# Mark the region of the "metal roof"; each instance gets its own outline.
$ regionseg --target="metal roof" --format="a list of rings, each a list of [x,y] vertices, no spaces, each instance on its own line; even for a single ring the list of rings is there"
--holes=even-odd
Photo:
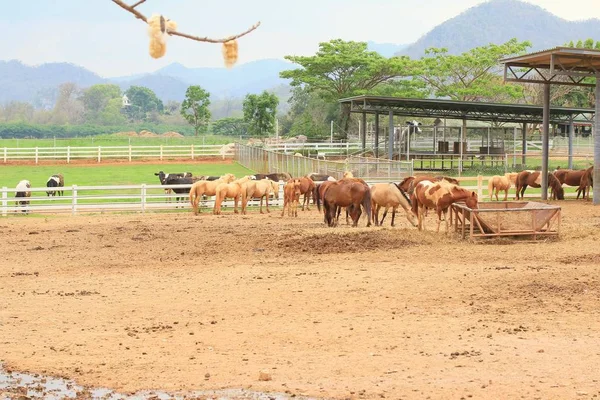
[[[594,73],[600,72],[600,50],[565,47],[557,47],[555,48],[500,60],[501,63],[524,67],[537,68],[552,69],[556,63],[561,63],[561,69],[572,71],[582,71]]]
[[[395,115],[428,118],[434,118],[439,117],[443,118],[460,119],[495,122],[512,122],[516,123],[529,122],[541,122],[543,118],[543,107],[532,105],[506,104],[498,103],[473,102],[433,99],[422,99],[389,97],[362,95],[339,100],[340,103],[350,105],[351,112],[374,114],[386,114],[392,111]],[[574,120],[580,122],[592,121],[594,113],[594,109],[553,107],[550,111],[550,123],[565,123]]]

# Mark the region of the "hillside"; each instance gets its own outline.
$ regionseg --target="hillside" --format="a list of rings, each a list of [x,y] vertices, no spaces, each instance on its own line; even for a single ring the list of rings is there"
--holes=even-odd
[[[432,47],[447,47],[450,53],[457,54],[467,51],[472,48],[493,43],[503,43],[513,38],[521,40],[529,40],[533,45],[532,50],[541,50],[562,45],[572,40],[591,38],[600,39],[600,20],[596,19],[574,22],[563,19],[549,12],[538,6],[516,0],[493,0],[471,8],[439,25],[423,36],[413,44],[404,49],[397,54],[419,58],[424,55],[425,49]]]

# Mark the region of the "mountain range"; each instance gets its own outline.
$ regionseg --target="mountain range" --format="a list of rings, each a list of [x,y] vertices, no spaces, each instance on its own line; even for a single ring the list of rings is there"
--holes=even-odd
[[[149,74],[106,78],[82,67],[67,63],[50,63],[37,66],[29,66],[15,60],[0,62],[0,104],[15,100],[29,102],[38,107],[51,107],[56,99],[58,86],[65,82],[73,82],[82,88],[101,83],[116,83],[124,90],[133,85],[145,86],[151,89],[165,102],[171,100],[182,101],[188,85],[200,85],[211,93],[213,100],[239,98],[247,94],[276,89],[280,96],[285,99],[287,81],[278,77],[281,71],[294,68],[293,64],[277,59],[264,59],[236,66],[232,69],[218,68],[190,68],[176,62]],[[397,54],[420,58],[428,47],[447,47],[450,53],[460,53],[476,47],[493,43],[503,43],[514,37],[532,42],[532,51],[563,45],[571,40],[600,39],[600,20],[596,19],[574,22],[563,19],[537,6],[517,0],[492,0],[471,8],[435,27],[412,44],[376,43],[368,40],[368,48],[387,57]]]

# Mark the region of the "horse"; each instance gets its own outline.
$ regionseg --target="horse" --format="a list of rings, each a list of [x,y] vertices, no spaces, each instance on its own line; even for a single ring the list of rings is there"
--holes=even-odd
[[[280,172],[280,173],[258,174],[252,175],[254,176],[256,180],[261,180],[266,178],[276,182],[283,181],[287,182],[291,178],[290,174],[289,174],[285,172]]]
[[[381,226],[387,214],[389,208],[392,207],[392,215],[391,226],[394,226],[394,221],[396,211],[399,205],[405,210],[407,219],[413,226],[417,226],[415,215],[412,211],[411,207],[411,203],[405,192],[400,188],[398,184],[392,183],[379,183],[371,186],[371,203],[373,219],[376,226]],[[378,219],[380,207],[385,207],[384,213],[380,222]]]
[[[244,187],[242,193],[242,214],[246,214],[246,207],[249,199],[253,198],[257,199],[260,198],[260,213],[263,214],[262,207],[264,197],[265,199],[267,213],[270,213],[268,200],[271,193],[273,193],[276,199],[279,199],[279,183],[268,178],[260,180],[250,180],[244,184]]]
[[[516,191],[516,199],[524,200],[524,193],[528,185],[529,187],[540,188],[541,186],[542,176],[540,171],[529,171],[525,170],[520,172],[517,176],[515,183]],[[552,173],[548,173],[548,185],[551,189],[551,195],[552,199],[564,200],[564,189],[559,181]]]
[[[297,208],[301,193],[300,187],[301,183],[300,179],[291,179],[286,182],[284,189],[284,204],[282,210],[281,216],[282,218],[285,214],[286,207],[288,211],[288,216],[293,217],[297,217]]]
[[[49,188],[55,188],[60,187],[60,188],[64,187],[64,178],[62,174],[55,174],[50,177],[47,181],[46,186]],[[58,193],[59,197],[64,195],[64,190],[59,189],[57,190],[50,190],[46,192],[48,197],[49,196],[54,196]]]
[[[192,172],[176,173],[165,173],[162,170],[157,173],[153,174],[158,177],[161,185],[184,184],[190,184],[196,181],[192,177]],[[165,195],[168,195],[174,192],[178,194],[188,193],[188,189],[184,188],[173,189],[169,188],[164,188]],[[178,201],[183,197],[176,197],[176,201]],[[170,202],[170,196],[166,201]]]
[[[589,199],[590,186],[591,187],[593,188],[593,166],[587,169],[585,173],[582,177],[581,180],[580,185],[577,190],[577,200],[579,197],[580,193],[583,193],[583,197],[585,200],[586,196],[586,190],[587,192],[587,198]]]
[[[213,181],[202,180],[194,182],[190,188],[189,197],[191,205],[193,209],[194,215],[198,215],[199,211],[199,203],[202,196],[212,196],[216,195],[216,190],[219,185],[223,183],[229,183],[235,180],[235,176],[232,174],[225,174],[218,179]]]
[[[22,205],[20,206],[27,207],[30,203],[29,199],[31,196],[31,190],[30,192],[31,185],[29,180],[21,180],[16,186],[17,190],[15,194],[15,198],[20,199],[15,201],[16,206]],[[21,212],[27,213],[27,209],[25,207]]]
[[[346,207],[353,221],[353,227],[356,227],[361,214],[361,205],[364,209],[368,217],[367,227],[371,226],[371,195],[370,188],[363,183],[353,179],[347,179],[336,182],[333,182],[324,192],[323,198],[326,220],[328,226],[333,227],[336,223],[336,212],[339,207]]]
[[[238,207],[238,201],[241,199],[243,190],[245,190],[244,184],[249,181],[253,179],[253,176],[249,175],[229,183],[222,182],[217,186],[215,191],[216,193],[215,201],[213,209],[213,214],[217,215],[221,215],[221,206],[223,201],[227,198],[234,198],[234,213],[237,214],[238,212],[237,205]]]
[[[410,176],[405,178],[399,183],[399,187],[410,196],[413,193],[414,189],[419,182],[427,180],[433,182],[445,181],[452,184],[459,185],[459,181],[456,179],[447,176],[443,176]]]
[[[306,205],[306,210],[310,212],[309,204],[311,195],[315,186],[315,184],[313,180],[307,177],[299,177],[300,183],[300,188],[301,194],[304,194],[304,199],[302,203],[302,211],[304,211]]]
[[[449,221],[447,217],[448,208],[455,202],[460,201],[465,201],[467,207],[473,209],[478,207],[478,199],[476,193],[463,188],[457,185],[442,181],[438,182],[428,181],[421,181],[416,187],[411,197],[412,205],[412,211],[418,216],[418,230],[425,230],[424,223],[424,214],[426,208],[430,208],[435,209],[438,217],[437,222],[437,232],[439,233],[440,226],[442,219],[442,213],[446,222],[446,234],[448,233],[449,227]]]
[[[488,191],[490,198],[492,202],[494,193],[497,201],[499,200],[498,195],[499,191],[504,191],[505,193],[504,201],[507,201],[508,197],[508,192],[509,190],[515,182],[518,173],[507,173],[503,176],[496,175],[490,178],[488,182]]]
[[[310,173],[306,175],[306,177],[316,182],[331,181],[338,181],[333,176],[325,174],[314,173]]]
[[[589,167],[591,168],[580,170],[558,169],[553,172],[553,174],[558,180],[561,184],[565,184],[568,186],[572,186],[577,187],[577,200],[579,197],[583,192],[583,199],[587,198],[586,197],[586,188],[587,190],[589,199],[589,185],[587,185],[588,179],[587,175],[592,173],[594,167]],[[583,187],[582,186],[582,181],[585,179]]]

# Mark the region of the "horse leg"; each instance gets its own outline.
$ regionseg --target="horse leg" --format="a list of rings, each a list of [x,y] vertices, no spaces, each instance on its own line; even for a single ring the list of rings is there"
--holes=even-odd
[[[382,226],[385,218],[387,214],[389,207],[386,206],[384,210],[384,214],[383,212],[382,218],[379,224],[381,226]]]
[[[392,210],[392,217],[391,226],[394,227],[395,225],[395,220],[396,208],[398,207],[393,207]]]
[[[237,214],[238,214],[238,202],[240,198],[240,195],[238,194],[234,196],[234,213]]]
[[[509,189],[508,188],[504,190],[505,192],[504,202],[505,201],[509,200],[508,199],[508,193]]]
[[[436,213],[438,217],[437,222],[437,226],[436,233],[439,233],[440,225],[441,225],[442,215],[442,210],[438,208],[437,210],[436,208]],[[445,222],[448,223],[448,221]]]

